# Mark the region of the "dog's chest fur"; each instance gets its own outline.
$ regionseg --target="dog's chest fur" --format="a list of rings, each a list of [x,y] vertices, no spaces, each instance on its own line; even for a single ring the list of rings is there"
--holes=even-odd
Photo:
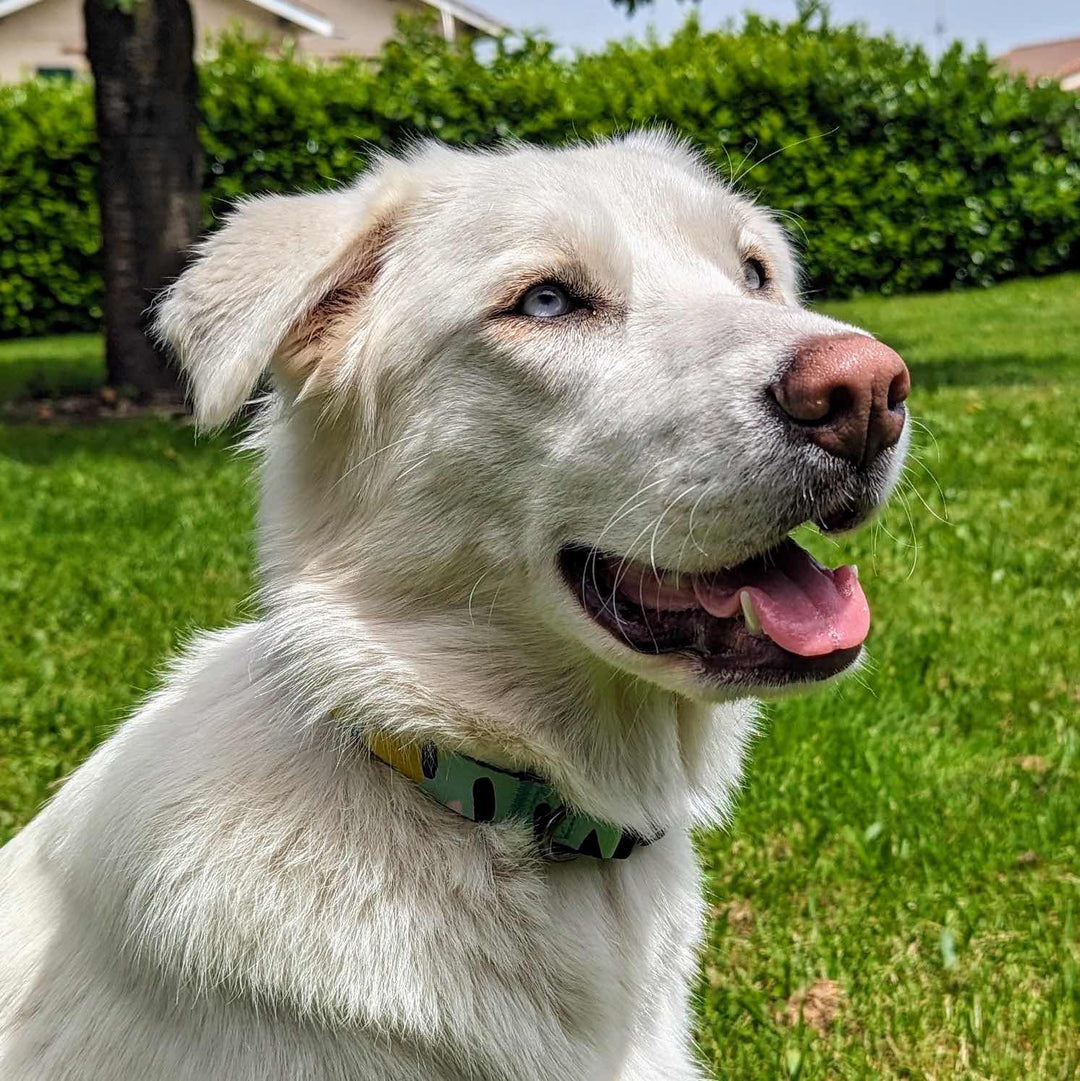
[[[0,993],[0,1028],[16,1033],[3,1076],[144,1078],[149,1063],[167,1078],[397,1078],[586,1079],[688,1077],[683,1014],[701,913],[696,869],[687,835],[677,830],[623,862],[580,859],[560,866],[541,862],[523,832],[511,826],[480,826],[454,817],[380,763],[342,758],[274,723],[273,704],[249,677],[251,627],[232,632],[104,746],[5,854],[10,883],[2,891],[17,929],[10,987],[30,987],[11,999]]]

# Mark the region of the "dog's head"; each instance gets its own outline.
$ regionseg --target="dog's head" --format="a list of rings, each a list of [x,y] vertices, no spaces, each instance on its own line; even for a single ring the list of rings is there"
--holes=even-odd
[[[562,664],[593,660],[695,697],[724,696],[828,678],[856,662],[870,613],[853,569],[825,570],[787,537],[808,519],[827,529],[853,528],[880,506],[897,480],[906,446],[907,372],[896,353],[859,331],[799,307],[793,256],[772,217],[718,181],[689,151],[662,136],[637,136],[599,146],[464,153],[429,144],[402,160],[384,160],[351,188],[322,194],[254,199],[243,204],[162,300],[158,327],[183,359],[200,421],[226,422],[271,369],[279,401],[268,424],[265,558],[271,578],[327,582],[363,615],[389,623],[419,620],[438,630],[429,637],[481,658],[494,642]]]

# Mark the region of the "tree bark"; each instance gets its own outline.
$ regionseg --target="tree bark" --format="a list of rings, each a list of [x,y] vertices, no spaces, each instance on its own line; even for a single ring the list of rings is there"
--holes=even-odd
[[[105,280],[104,314],[108,384],[133,388],[142,399],[179,393],[179,375],[147,335],[147,309],[159,289],[179,274],[199,229],[202,158],[198,135],[198,107],[192,14],[187,0],[84,0],[87,52],[95,82],[95,108],[100,151],[99,192]]]

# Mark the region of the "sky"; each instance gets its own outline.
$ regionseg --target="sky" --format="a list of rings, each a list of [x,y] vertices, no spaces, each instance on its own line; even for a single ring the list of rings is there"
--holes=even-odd
[[[1064,37],[1080,37],[1080,0],[831,0],[833,22],[861,21],[877,32],[891,31],[903,39],[920,42],[936,55],[942,42],[959,38],[972,45],[982,40],[994,56],[1016,45]],[[608,0],[473,0],[473,5],[513,27],[543,27],[561,45],[594,49],[609,39],[643,35],[650,22],[664,35],[681,23],[691,5],[673,0],[657,0],[630,20]],[[750,8],[763,14],[789,19],[795,11],[794,0],[701,0],[697,7],[704,26],[716,26]]]

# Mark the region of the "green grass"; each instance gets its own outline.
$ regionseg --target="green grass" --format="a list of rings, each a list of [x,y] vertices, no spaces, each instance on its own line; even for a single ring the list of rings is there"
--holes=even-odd
[[[19,396],[54,396],[84,393],[101,386],[105,372],[103,337],[97,334],[70,334],[38,339],[0,340],[0,402]]]
[[[875,613],[871,666],[855,681],[771,708],[732,831],[701,837],[713,914],[701,980],[699,1040],[712,1071],[720,1078],[923,1078],[1063,1079],[1080,1077],[1080,499],[1077,492],[1080,355],[1080,274],[974,292],[829,305],[832,314],[867,326],[901,349],[912,366],[918,449],[905,490],[880,526],[840,545],[815,537],[812,544],[829,559],[856,558]],[[155,681],[155,672],[191,629],[232,621],[244,608],[251,566],[249,466],[218,439],[195,442],[189,429],[145,419],[90,427],[0,427],[0,831],[10,834]],[[814,1006],[821,991],[835,1000],[827,1026]],[[4,365],[23,363],[0,351],[0,387],[15,385]]]

